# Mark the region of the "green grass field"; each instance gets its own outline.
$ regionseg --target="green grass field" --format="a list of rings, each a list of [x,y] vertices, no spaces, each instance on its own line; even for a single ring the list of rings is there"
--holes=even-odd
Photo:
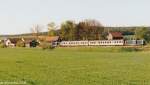
[[[5,81],[24,81],[28,84],[25,85],[150,85],[150,53],[149,51],[145,52],[118,52],[115,48],[111,50],[108,48],[59,48],[52,50],[33,49],[23,48],[6,48],[4,49],[0,49],[0,82]]]

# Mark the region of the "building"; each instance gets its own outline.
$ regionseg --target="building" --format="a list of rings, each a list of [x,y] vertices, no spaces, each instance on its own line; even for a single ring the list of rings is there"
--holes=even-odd
[[[107,37],[108,40],[119,40],[123,39],[123,36],[121,32],[109,32],[108,36]]]
[[[15,47],[18,41],[22,41],[21,40],[20,38],[7,38],[9,39],[5,39],[4,42],[7,47]]]
[[[50,43],[54,46],[58,45],[58,44],[61,40],[59,36],[39,36],[39,40],[42,41],[49,43]]]
[[[30,45],[33,40],[36,40],[33,38],[23,38],[22,41],[24,42],[25,46],[26,47],[30,47],[32,45]]]

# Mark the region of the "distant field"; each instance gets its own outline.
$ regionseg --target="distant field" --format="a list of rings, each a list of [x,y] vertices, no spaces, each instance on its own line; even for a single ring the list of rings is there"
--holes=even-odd
[[[119,48],[93,48],[87,47],[89,48],[59,48],[52,50],[31,49],[27,48],[10,48],[0,49],[0,82],[13,81],[24,81],[28,83],[25,85],[150,85],[150,51],[144,52],[135,52],[117,51],[121,49]]]

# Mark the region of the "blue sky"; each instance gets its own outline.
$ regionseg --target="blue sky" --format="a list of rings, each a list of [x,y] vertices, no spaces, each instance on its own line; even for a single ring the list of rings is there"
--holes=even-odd
[[[42,26],[44,31],[45,29],[46,31],[46,25],[50,22],[55,22],[58,24],[66,20],[75,20],[77,21],[85,19],[94,19],[98,20],[103,24],[106,26],[132,26],[139,25],[146,26],[150,26],[150,10],[149,12],[150,4],[150,0],[0,0],[0,35],[3,34],[18,34],[23,33],[30,32],[30,29],[33,25],[38,24]]]

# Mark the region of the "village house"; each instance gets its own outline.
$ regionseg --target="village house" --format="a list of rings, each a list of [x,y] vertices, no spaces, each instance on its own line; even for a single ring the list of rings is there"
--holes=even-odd
[[[39,40],[42,41],[44,41],[53,45],[54,46],[58,45],[58,44],[61,40],[59,36],[39,36]]]
[[[21,40],[20,38],[8,38],[4,40],[5,45],[8,47],[15,47],[18,41],[22,41]]]
[[[123,39],[123,36],[121,32],[109,32],[109,33],[107,37],[108,40],[118,40]]]
[[[24,42],[25,46],[26,47],[30,47],[31,45],[30,46],[31,42],[35,39],[33,38],[23,38],[22,41]]]

